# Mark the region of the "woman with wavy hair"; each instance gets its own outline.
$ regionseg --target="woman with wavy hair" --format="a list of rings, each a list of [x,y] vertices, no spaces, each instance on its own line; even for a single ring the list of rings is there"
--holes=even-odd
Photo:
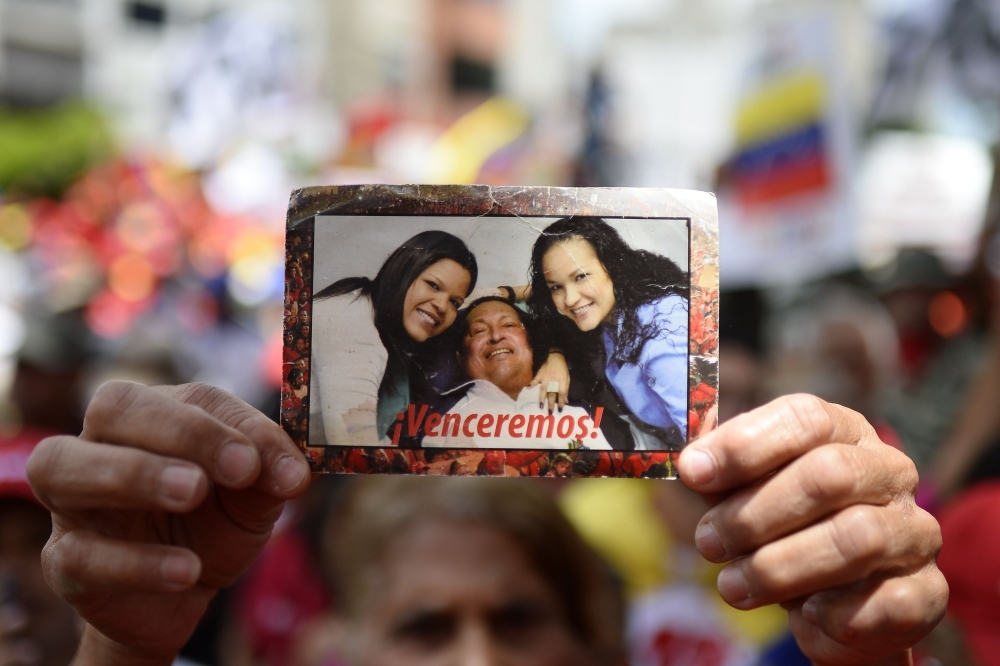
[[[530,306],[548,324],[552,335],[580,368],[597,359],[602,367],[587,402],[612,409],[629,422],[637,448],[658,448],[684,442],[687,432],[688,276],[668,257],[630,247],[610,224],[598,217],[563,218],[546,228],[533,245],[530,269]],[[610,388],[624,410],[608,404],[600,396],[600,387]]]
[[[346,277],[321,290],[314,296],[312,366],[314,377],[310,398],[310,443],[355,446],[374,446],[387,443],[387,432],[398,414],[410,403],[413,384],[423,380],[425,368],[438,356],[440,336],[454,323],[459,309],[474,288],[479,273],[475,257],[462,240],[447,232],[432,230],[414,235],[389,255],[374,278]]]

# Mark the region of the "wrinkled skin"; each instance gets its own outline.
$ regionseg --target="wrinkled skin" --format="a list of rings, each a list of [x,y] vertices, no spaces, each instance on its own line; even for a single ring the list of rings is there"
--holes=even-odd
[[[471,378],[489,381],[509,395],[512,399],[516,399],[522,389],[530,383],[532,378],[533,353],[524,327],[517,311],[513,306],[497,301],[489,301],[475,307],[468,315],[468,331],[463,341],[462,360],[466,372]]]
[[[121,382],[103,386],[89,407],[82,437],[46,439],[29,462],[29,477],[38,495],[53,512],[53,533],[42,558],[48,583],[88,621],[76,664],[166,666],[194,628],[214,592],[244,571],[264,544],[285,499],[300,495],[310,479],[303,457],[278,427],[237,399],[220,390],[197,385],[153,389]],[[940,620],[947,602],[947,586],[934,561],[942,540],[936,521],[913,504],[917,475],[909,459],[881,442],[861,415],[810,396],[789,396],[731,420],[686,448],[677,463],[681,479],[715,506],[703,517],[695,537],[699,550],[711,561],[730,562],[719,576],[720,594],[739,609],[779,602],[789,609],[791,628],[806,654],[818,664],[907,664],[910,660],[908,649]]]
[[[677,468],[686,485],[707,497],[714,506],[702,519],[695,534],[696,546],[709,561],[729,563],[718,576],[718,588],[725,601],[744,610],[778,602],[789,610],[790,626],[804,652],[817,664],[910,664],[907,650],[937,624],[947,607],[948,587],[934,560],[941,547],[941,532],[936,520],[913,503],[918,480],[914,465],[906,456],[882,442],[860,414],[807,395],[788,396],[727,422],[683,451]]]
[[[205,385],[151,388],[123,381],[102,385],[89,407],[80,437],[54,437],[41,442],[28,462],[28,475],[37,496],[52,510],[52,535],[43,552],[42,562],[48,584],[88,622],[76,664],[170,664],[176,651],[185,643],[217,590],[234,582],[264,546],[285,500],[302,494],[310,479],[304,456],[277,425],[232,395]]]
[[[365,606],[349,632],[352,662],[367,666],[445,666],[454,664],[512,666],[575,666],[595,663],[571,629],[557,594],[536,570],[519,544],[509,535],[493,527],[472,522],[428,521],[411,527],[393,540],[379,566],[380,574]]]

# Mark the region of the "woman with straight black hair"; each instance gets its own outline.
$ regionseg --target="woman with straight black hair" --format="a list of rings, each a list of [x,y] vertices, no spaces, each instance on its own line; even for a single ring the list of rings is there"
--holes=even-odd
[[[475,257],[462,240],[447,232],[432,230],[414,235],[389,255],[373,280],[365,277],[344,278],[321,290],[314,296],[312,369],[314,376],[310,398],[310,443],[355,446],[387,445],[387,433],[397,416],[411,401],[411,382],[423,378],[425,366],[437,357],[439,337],[454,323],[458,310],[475,287],[479,271]]]
[[[670,258],[629,246],[612,226],[599,217],[562,218],[545,229],[534,244],[531,257],[529,306],[548,326],[556,342],[566,351],[577,369],[598,366],[586,399],[590,407],[602,406],[628,420],[638,449],[651,449],[683,444],[687,434],[688,277]]]

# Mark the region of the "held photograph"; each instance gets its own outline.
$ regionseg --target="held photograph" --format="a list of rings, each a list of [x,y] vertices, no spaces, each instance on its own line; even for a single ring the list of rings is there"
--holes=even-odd
[[[692,217],[552,214],[536,203],[531,211],[496,209],[484,214],[425,214],[417,203],[412,214],[380,214],[382,202],[367,210],[321,211],[289,229],[286,286],[284,387],[282,413],[284,427],[307,449],[317,468],[325,471],[511,475],[672,476],[672,457],[713,419],[717,373],[713,349],[704,349],[705,333],[717,320],[714,302],[705,310],[702,270],[692,291],[692,257],[704,264],[704,253],[693,248]],[[447,188],[461,205],[465,188]],[[568,190],[606,195],[622,190]]]

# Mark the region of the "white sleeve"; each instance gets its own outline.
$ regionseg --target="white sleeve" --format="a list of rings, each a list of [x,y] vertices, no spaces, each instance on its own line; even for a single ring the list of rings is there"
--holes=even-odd
[[[374,324],[371,302],[365,297],[355,299],[356,294],[351,293],[314,302],[311,372],[311,414],[320,416],[326,445],[374,446],[386,443],[377,428],[378,390],[389,359]]]

